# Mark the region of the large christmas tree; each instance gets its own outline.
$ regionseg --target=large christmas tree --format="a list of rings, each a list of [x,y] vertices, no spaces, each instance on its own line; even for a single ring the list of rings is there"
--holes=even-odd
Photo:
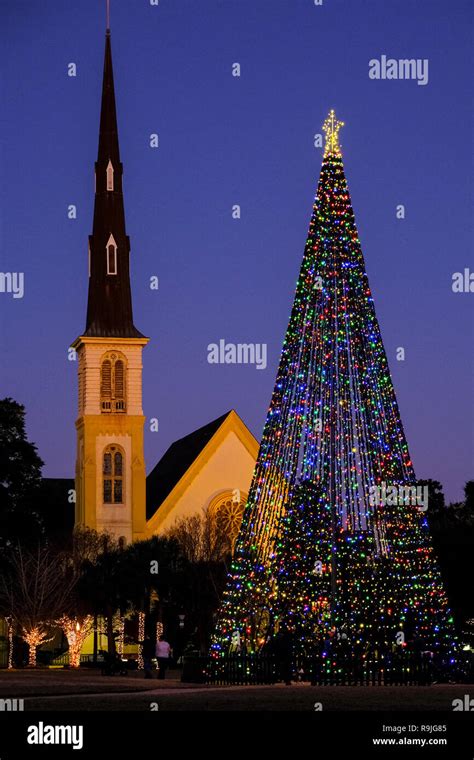
[[[396,646],[417,646],[449,652],[455,634],[430,541],[424,506],[416,502],[416,481],[373,302],[343,166],[339,141],[340,123],[332,110],[323,126],[326,136],[324,157],[297,288],[260,449],[213,644],[215,654],[231,651],[236,642],[255,652],[280,630],[290,631],[300,653],[315,653],[330,636],[343,636],[349,647],[390,651]]]

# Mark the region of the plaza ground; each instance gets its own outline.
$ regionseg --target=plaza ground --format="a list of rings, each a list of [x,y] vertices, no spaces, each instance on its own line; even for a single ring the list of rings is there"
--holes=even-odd
[[[474,698],[474,684],[437,684],[430,686],[397,687],[393,686],[312,686],[302,683],[255,686],[212,686],[180,683],[180,671],[170,671],[165,681],[145,680],[140,672],[132,672],[127,676],[103,677],[99,672],[83,669],[77,670],[44,670],[0,671],[0,699],[23,698],[25,710],[58,711],[149,711],[153,709],[172,711],[315,711],[315,703],[320,703],[324,711],[452,711],[453,699],[463,699],[466,694]]]

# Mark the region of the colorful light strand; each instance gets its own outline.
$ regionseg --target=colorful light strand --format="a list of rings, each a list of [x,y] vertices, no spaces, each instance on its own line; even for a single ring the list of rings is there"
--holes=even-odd
[[[257,651],[282,622],[297,632],[300,648],[320,646],[331,631],[344,630],[353,647],[392,649],[399,633],[434,650],[454,648],[454,628],[431,545],[425,516],[413,505],[371,504],[371,488],[384,483],[400,486],[414,485],[416,481],[372,297],[343,166],[338,136],[341,125],[332,110],[324,125],[326,144],[300,275],[253,478],[212,647],[215,654],[228,652],[235,631],[248,651]],[[312,573],[315,563],[323,572]]]

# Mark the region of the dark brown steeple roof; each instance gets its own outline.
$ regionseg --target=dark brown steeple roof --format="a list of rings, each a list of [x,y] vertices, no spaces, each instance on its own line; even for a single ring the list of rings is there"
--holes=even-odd
[[[110,31],[107,28],[105,51],[98,157],[95,165],[96,185],[93,227],[93,233],[89,236],[90,258],[90,273],[86,329],[84,335],[90,337],[143,337],[133,324],[129,266],[130,240],[126,233],[122,183],[123,166],[120,160],[112,61]],[[107,273],[114,270],[113,256],[108,268],[107,244],[112,237],[116,245],[116,274]],[[107,190],[107,168],[111,165],[113,172],[113,189]]]

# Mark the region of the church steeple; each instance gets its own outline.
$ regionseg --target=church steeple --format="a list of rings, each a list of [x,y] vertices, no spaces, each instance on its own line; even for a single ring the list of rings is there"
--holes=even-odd
[[[122,183],[123,168],[120,159],[108,12],[98,152],[95,168],[96,184],[93,229],[89,239],[89,288],[86,331],[71,344],[77,353],[78,385],[77,449],[75,484],[75,524],[111,534],[127,542],[144,538],[146,519],[146,484],[143,433],[145,419],[142,406],[142,351],[149,341],[133,325],[129,264],[130,242],[126,233]]]
[[[92,234],[89,238],[89,286],[86,329],[84,335],[90,337],[110,337],[129,338],[144,337],[135,327],[133,321],[129,266],[130,240],[126,233],[124,205],[122,186],[123,167],[120,158],[113,73],[110,31],[107,27],[106,36],[98,153],[95,169],[95,202]]]

